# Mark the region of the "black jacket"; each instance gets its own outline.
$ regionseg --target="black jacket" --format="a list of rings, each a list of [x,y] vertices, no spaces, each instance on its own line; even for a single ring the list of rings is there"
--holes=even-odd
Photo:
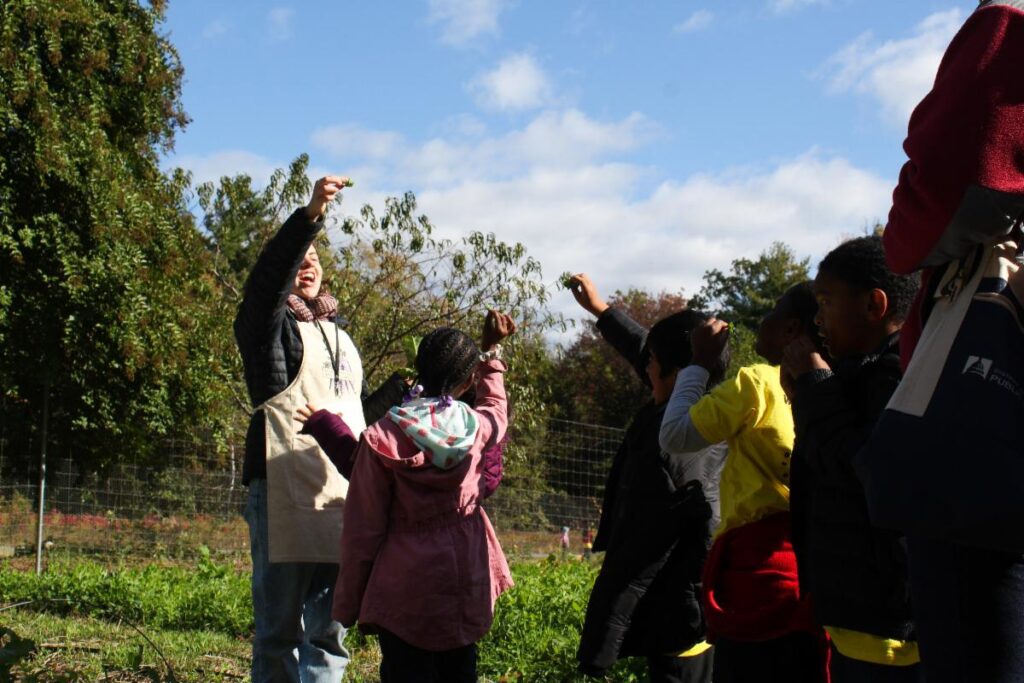
[[[607,552],[590,598],[578,653],[582,671],[598,676],[621,657],[666,655],[687,649],[703,639],[705,628],[699,599],[701,571],[718,517],[718,481],[726,451],[723,443],[686,456],[670,456],[659,449],[659,433],[665,406],[648,402],[636,414],[616,455],[606,485],[602,514],[593,550]],[[642,378],[647,381],[642,352],[648,332],[619,310],[609,309],[597,322],[603,337],[634,366]]]
[[[861,449],[901,379],[897,334],[891,336],[876,354],[837,363],[833,371],[815,371],[798,378],[793,406],[796,436],[793,454],[790,493],[793,534],[802,593],[810,591],[819,623],[902,640],[914,639],[904,538],[896,532],[874,528],[870,522],[863,488],[852,467],[853,456]]]
[[[310,245],[323,225],[323,221],[311,222],[302,208],[294,212],[262,251],[246,283],[245,292],[234,323],[235,338],[243,361],[246,384],[253,405],[257,406],[284,390],[296,377],[302,362],[303,348],[297,321],[287,304],[298,270]],[[247,431],[243,480],[247,485],[251,479],[266,478],[265,423],[262,411],[254,411]],[[400,401],[405,387],[400,377],[394,375],[370,396],[365,380],[363,386],[363,409],[367,424],[377,421],[392,405]],[[340,318],[334,322],[345,325]]]

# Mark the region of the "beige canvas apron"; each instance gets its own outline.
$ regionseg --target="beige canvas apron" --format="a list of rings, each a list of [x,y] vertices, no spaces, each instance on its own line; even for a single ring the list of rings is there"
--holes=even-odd
[[[323,334],[317,323],[298,322],[303,346],[303,357],[297,376],[287,388],[261,405],[265,418],[268,506],[269,558],[271,562],[310,562],[337,563],[342,523],[342,512],[348,484],[311,436],[299,434],[302,426],[295,418],[296,410],[307,403],[339,413],[358,438],[365,426],[361,402],[362,372],[361,360],[349,336],[330,322],[320,322]],[[325,340],[338,360],[338,389],[336,393],[333,363]]]

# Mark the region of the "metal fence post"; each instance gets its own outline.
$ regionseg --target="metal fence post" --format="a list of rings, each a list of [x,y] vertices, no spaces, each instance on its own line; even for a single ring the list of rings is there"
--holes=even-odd
[[[44,382],[43,410],[40,459],[39,484],[38,514],[36,560],[36,571],[37,575],[42,573],[42,558],[44,538],[45,486],[46,478],[46,458],[47,452],[50,382],[50,377],[48,372]]]

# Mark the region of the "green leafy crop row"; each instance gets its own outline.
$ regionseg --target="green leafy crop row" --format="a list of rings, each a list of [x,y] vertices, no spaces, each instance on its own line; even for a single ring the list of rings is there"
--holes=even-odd
[[[139,568],[109,568],[91,561],[53,566],[43,575],[0,570],[0,603],[10,604],[25,601],[33,601],[30,608],[59,614],[73,614],[111,620],[123,620],[141,627],[211,630],[246,637],[252,630],[252,610],[248,576],[213,562],[204,556],[194,568],[149,565]]]
[[[94,562],[81,562],[53,566],[43,576],[0,569],[0,606],[33,600],[26,608],[63,615],[77,615],[131,623],[141,628],[217,631],[235,637],[250,637],[252,630],[252,612],[248,574],[214,562],[204,555],[195,567],[172,567],[153,565],[112,569]],[[499,599],[493,628],[479,645],[480,675],[490,680],[546,682],[584,680],[575,674],[575,654],[587,600],[596,575],[596,566],[576,561],[550,561],[516,564],[512,569],[516,586]],[[639,662],[621,665],[612,673],[615,681],[641,681]],[[352,632],[349,642],[357,652],[368,644],[366,638]]]

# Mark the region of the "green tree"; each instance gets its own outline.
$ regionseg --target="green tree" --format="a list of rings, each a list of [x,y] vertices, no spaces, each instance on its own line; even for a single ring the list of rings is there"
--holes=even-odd
[[[250,176],[242,174],[199,185],[195,191],[210,271],[218,286],[220,295],[214,305],[215,311],[214,319],[219,331],[210,354],[218,360],[216,380],[232,397],[231,406],[221,411],[224,420],[238,430],[243,428],[251,408],[246,390],[241,359],[234,340],[233,321],[242,299],[245,282],[262,249],[292,211],[304,206],[309,200],[311,185],[307,176],[309,156],[302,154],[291,163],[288,169],[276,169],[265,187],[261,189],[254,186]],[[322,233],[317,239],[327,287],[337,280],[335,262],[326,234]]]
[[[493,235],[474,231],[456,240],[438,238],[429,217],[418,213],[415,194],[408,192],[402,196],[387,198],[381,215],[370,205],[362,206],[360,218],[346,217],[340,224],[338,264],[332,284],[342,312],[350,319],[354,337],[359,343],[368,377],[389,373],[404,362],[403,340],[441,326],[459,327],[476,336],[484,312],[492,307],[509,313],[519,324],[519,332],[509,340],[513,354],[521,343],[554,328],[564,328],[564,319],[548,310],[549,291],[543,280],[540,262],[528,255],[522,243],[508,244]]]
[[[798,261],[791,247],[776,241],[755,260],[735,259],[728,274],[716,269],[705,272],[703,287],[691,301],[692,306],[706,309],[735,324],[730,333],[731,362],[728,374],[733,376],[740,367],[763,361],[754,350],[756,331],[761,319],[770,312],[781,295],[792,286],[809,278],[809,257]]]
[[[82,461],[152,456],[164,437],[215,433],[220,428],[213,409],[224,396],[210,378],[217,361],[208,349],[218,330],[207,313],[219,296],[217,283],[209,277],[203,242],[181,197],[188,180],[181,173],[170,177],[159,171],[159,154],[172,148],[174,134],[188,122],[180,101],[182,69],[174,48],[160,31],[164,3],[142,5],[132,0],[48,2],[9,0],[0,7],[0,200],[0,368],[2,437],[21,447],[8,450],[29,459],[26,445],[40,421],[44,394],[49,394],[51,438]]]
[[[791,248],[781,242],[775,242],[755,260],[745,258],[734,260],[727,274],[715,268],[704,273],[702,287],[690,302],[691,306],[708,310],[731,322],[741,324],[749,330],[756,330],[760,321],[774,306],[776,300],[791,286],[808,279],[810,258],[797,260]]]
[[[635,370],[603,339],[592,321],[586,320],[577,339],[561,353],[551,380],[558,387],[556,391],[561,416],[571,420],[613,427],[626,427],[637,410],[650,396],[650,390],[637,375]],[[607,299],[608,304],[623,310],[636,321],[648,328],[660,319],[685,308],[688,304],[682,293],[661,292],[657,294],[632,288],[624,292],[618,290]]]
[[[439,239],[429,218],[419,213],[413,193],[387,199],[381,210],[364,205],[358,217],[336,218],[337,206],[328,217],[328,229],[320,234],[318,248],[324,268],[324,287],[338,298],[340,311],[350,322],[349,330],[361,352],[368,380],[372,385],[408,364],[405,342],[442,325],[455,326],[477,337],[485,310],[496,307],[513,315],[519,330],[505,345],[512,370],[507,377],[507,387],[514,416],[511,440],[505,454],[505,476],[500,492],[489,505],[505,526],[534,526],[546,522],[539,502],[544,490],[547,463],[542,457],[547,417],[552,400],[553,357],[544,336],[548,330],[565,328],[563,319],[547,310],[549,291],[544,284],[540,264],[519,244],[504,243],[493,235],[474,232],[458,240]],[[244,174],[200,186],[197,190],[205,235],[216,278],[223,285],[222,318],[230,321],[240,300],[242,286],[264,244],[276,232],[285,216],[308,200],[307,156],[299,156],[286,171],[277,170],[266,188],[258,191]],[[236,403],[248,412],[240,364],[235,353],[234,376],[221,379],[235,390]]]
[[[438,239],[429,217],[418,213],[415,195],[409,192],[400,197],[388,197],[380,214],[372,205],[362,206],[359,217],[337,217],[337,206],[327,216],[327,229],[319,234],[317,245],[324,271],[324,289],[338,298],[340,312],[349,322],[349,330],[361,352],[366,375],[371,384],[407,364],[404,342],[443,325],[458,327],[476,336],[486,310],[493,307],[510,313],[519,323],[519,331],[509,342],[514,354],[521,345],[534,354],[545,331],[565,325],[563,319],[547,310],[549,292],[543,281],[540,264],[526,253],[524,245],[504,243],[494,235],[475,232],[456,240]],[[241,299],[243,284],[263,247],[290,212],[308,202],[310,186],[306,173],[309,157],[300,154],[287,170],[277,169],[266,188],[256,189],[247,175],[225,177],[196,189],[212,271],[223,290],[220,317],[230,322]],[[239,364],[235,382],[242,378]]]
[[[206,244],[211,254],[213,273],[224,289],[223,304],[233,309],[240,305],[244,283],[259,254],[267,242],[276,232],[287,215],[308,202],[312,187],[306,174],[309,160],[307,155],[302,154],[293,161],[287,170],[276,169],[264,189],[254,188],[250,175],[242,174],[232,177],[224,176],[216,183],[204,183],[196,189]],[[321,235],[320,246],[327,246],[326,235]]]

